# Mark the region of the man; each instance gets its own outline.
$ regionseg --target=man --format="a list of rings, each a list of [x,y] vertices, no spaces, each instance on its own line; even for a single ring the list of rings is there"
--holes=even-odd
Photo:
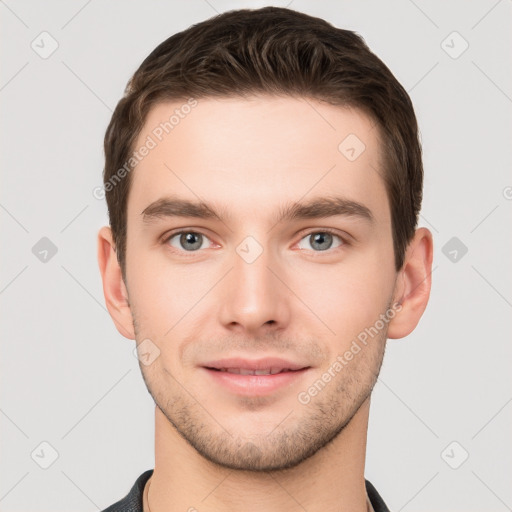
[[[364,474],[370,396],[381,366],[387,338],[401,338],[413,331],[426,307],[431,287],[432,235],[426,228],[415,228],[421,205],[423,172],[416,118],[408,94],[356,33],[335,28],[323,20],[284,8],[230,11],[174,35],[157,47],[136,71],[114,113],[106,134],[104,183],[111,224],[98,234],[98,257],[107,307],[120,334],[136,341],[143,378],[155,403],[155,468],[142,473],[127,496],[106,511],[168,512],[387,511],[387,506]]]

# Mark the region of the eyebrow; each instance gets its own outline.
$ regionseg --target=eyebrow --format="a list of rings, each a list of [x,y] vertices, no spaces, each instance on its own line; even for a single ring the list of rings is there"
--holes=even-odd
[[[323,218],[334,216],[356,217],[373,224],[375,220],[371,210],[361,203],[338,196],[330,196],[328,197],[317,197],[303,203],[299,202],[292,202],[280,207],[274,220],[277,223],[288,221]],[[217,219],[230,218],[225,209],[217,211],[214,206],[202,201],[193,201],[172,197],[163,197],[151,203],[141,213],[142,219],[145,224],[149,224],[159,219],[178,217],[187,217],[205,219]]]

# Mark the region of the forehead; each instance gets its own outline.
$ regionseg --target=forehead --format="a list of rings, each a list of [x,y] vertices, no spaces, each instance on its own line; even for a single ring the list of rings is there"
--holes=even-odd
[[[261,217],[274,205],[277,209],[284,203],[333,193],[366,204],[377,217],[386,218],[389,209],[384,184],[379,131],[373,120],[360,110],[330,105],[308,98],[257,96],[249,98],[215,98],[162,102],[152,108],[134,146],[135,151],[145,146],[149,148],[134,168],[128,205],[128,218],[138,219],[143,209],[153,202],[166,195],[216,203],[239,219]]]

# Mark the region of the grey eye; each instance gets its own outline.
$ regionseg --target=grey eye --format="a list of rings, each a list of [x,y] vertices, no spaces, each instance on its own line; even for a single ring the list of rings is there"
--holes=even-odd
[[[330,248],[332,244],[332,235],[328,233],[318,233],[310,235],[311,245],[314,248],[320,250],[326,250]]]
[[[185,232],[177,233],[169,237],[169,241],[170,245],[178,249],[183,249],[186,251],[195,251],[202,248],[204,240],[208,240],[200,233],[193,232]],[[177,239],[177,245],[173,242]]]
[[[322,231],[311,233],[304,237],[299,244],[300,249],[309,249],[309,247],[301,247],[300,245],[304,240],[308,241],[311,248],[316,252],[321,251],[325,251],[333,247],[333,242],[336,238],[341,241],[335,247],[341,246],[343,242],[340,236],[328,232]]]

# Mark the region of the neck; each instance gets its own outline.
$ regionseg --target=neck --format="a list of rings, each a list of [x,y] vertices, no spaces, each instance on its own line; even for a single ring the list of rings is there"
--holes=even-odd
[[[182,438],[159,409],[155,407],[155,468],[146,491],[150,488],[149,494],[144,496],[144,512],[160,512],[190,511],[211,512],[239,511],[250,512],[286,512],[290,511],[327,512],[338,512],[345,509],[354,512],[367,512],[367,498],[364,479],[364,467],[369,408],[369,398],[363,404],[350,422],[337,437],[326,446],[294,468],[264,473],[235,470],[221,467],[205,459]],[[147,504],[149,495],[150,510]]]

